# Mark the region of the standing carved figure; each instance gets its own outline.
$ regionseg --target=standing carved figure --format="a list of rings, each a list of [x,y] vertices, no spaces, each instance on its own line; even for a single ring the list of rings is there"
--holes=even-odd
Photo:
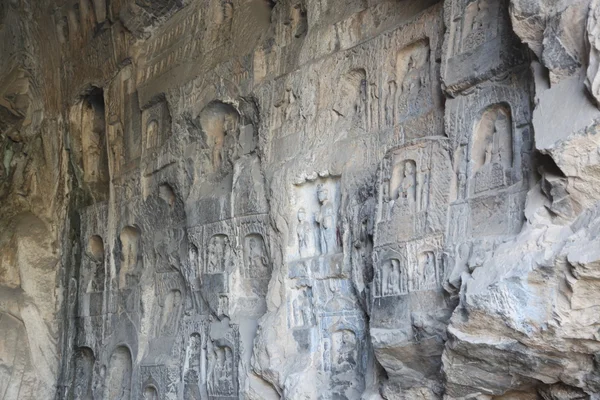
[[[319,203],[321,204],[319,212],[315,215],[315,219],[320,227],[320,242],[322,254],[334,254],[337,249],[337,237],[334,207],[329,198],[328,189],[319,184],[317,192]]]
[[[216,237],[212,237],[209,242],[208,251],[208,262],[207,273],[213,273],[218,272],[219,266],[219,251],[217,242],[218,238]]]
[[[304,258],[310,256],[310,250],[312,246],[312,228],[310,223],[306,219],[306,212],[304,208],[299,208],[297,215],[298,221],[297,232],[299,248],[300,256]]]
[[[222,240],[222,248],[220,253],[220,257],[221,271],[226,271],[228,267],[229,267],[232,260],[231,247],[229,239],[226,235]]]
[[[432,289],[436,284],[437,278],[436,280],[435,258],[433,252],[426,252],[425,262],[422,273],[422,281],[423,283],[421,289]]]
[[[249,275],[255,277],[264,277],[268,276],[268,260],[265,254],[264,244],[259,240],[255,238],[250,238],[248,242],[248,253]]]
[[[402,194],[402,201],[406,203],[411,209],[414,207],[416,200],[416,174],[415,167],[411,161],[406,161],[404,168],[404,175],[401,186]]]

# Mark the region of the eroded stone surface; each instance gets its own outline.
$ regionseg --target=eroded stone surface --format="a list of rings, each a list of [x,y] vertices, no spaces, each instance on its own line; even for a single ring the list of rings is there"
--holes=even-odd
[[[484,0],[188,0],[7,1],[0,5],[0,358],[0,399],[514,399],[597,399],[600,392],[599,177],[598,1]]]

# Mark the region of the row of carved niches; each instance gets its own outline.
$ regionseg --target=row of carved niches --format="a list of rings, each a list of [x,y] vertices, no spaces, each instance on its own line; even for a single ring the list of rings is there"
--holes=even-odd
[[[122,343],[115,346],[105,346],[99,351],[100,357],[95,357],[91,347],[77,347],[74,356],[74,372],[71,392],[74,399],[85,399],[92,394],[104,399],[132,399],[136,398],[165,399],[201,399],[200,393],[208,394],[208,399],[237,399],[239,390],[238,367],[240,359],[239,327],[234,324],[207,321],[188,320],[180,324],[181,331],[176,340],[175,349],[170,352],[166,342],[153,342],[139,364],[133,361],[129,346]],[[165,358],[165,351],[171,355]]]
[[[203,54],[208,54],[226,45],[231,44],[232,30],[232,25],[234,18],[234,0],[211,0],[204,2],[198,2],[177,13],[155,32],[152,38],[147,41],[146,56],[141,65],[137,80],[140,85],[147,84],[164,73],[186,60],[191,60]]]
[[[443,26],[439,7],[433,7],[410,23],[359,45],[348,51],[342,51],[328,58],[321,60],[313,67],[292,72],[284,77],[256,89],[272,137],[268,153],[276,160],[292,159],[297,153],[311,146],[320,146],[326,137],[335,142],[364,136],[364,132],[386,132],[380,136],[386,146],[397,145],[400,139],[439,135],[443,132],[443,110],[439,75]],[[337,82],[332,89],[330,82]]]
[[[140,290],[138,286],[140,276],[143,270],[142,244],[140,229],[134,226],[126,226],[121,231],[118,239],[118,243],[114,251],[116,264],[115,276],[111,275],[107,259],[108,251],[101,236],[97,235],[90,235],[85,246],[85,251],[82,257],[79,278],[79,282],[77,315],[79,324],[78,343],[90,345],[89,339],[94,337],[101,338],[113,332],[112,324],[118,322],[112,318],[124,313],[135,320],[140,307]]]
[[[445,45],[445,60],[443,68],[443,78],[446,88],[451,94],[455,94],[491,77],[507,71],[516,66],[526,62],[526,54],[520,45],[520,41],[512,31],[508,9],[508,0],[451,0],[446,3],[446,23],[449,29]]]
[[[380,170],[379,187],[379,203],[376,220],[375,244],[379,246],[384,244],[410,240],[434,232],[443,232],[445,228],[452,172],[447,139],[421,139],[414,142],[389,151],[383,159]]]
[[[93,350],[88,347],[78,347],[75,352],[74,357],[74,370],[73,381],[70,390],[71,395],[73,399],[90,399],[94,398],[111,399],[126,399],[128,400],[132,398],[132,380],[134,367],[130,350],[125,346],[120,346],[115,348],[107,361],[106,366],[102,364],[101,360],[96,359]]]
[[[190,239],[193,243],[191,253],[198,259],[193,263],[198,269],[196,282],[192,282],[193,291],[197,289],[213,314],[221,317],[235,314],[260,315],[264,310],[264,301],[272,271],[272,261],[270,246],[270,233],[267,214],[236,218],[196,227],[190,230]]]
[[[513,234],[519,231],[523,220],[524,195],[530,184],[533,138],[530,124],[531,116],[528,86],[529,71],[522,70],[479,85],[476,91],[447,101],[447,132],[453,147],[453,172],[451,180],[451,199],[449,240],[453,243],[472,237]]]

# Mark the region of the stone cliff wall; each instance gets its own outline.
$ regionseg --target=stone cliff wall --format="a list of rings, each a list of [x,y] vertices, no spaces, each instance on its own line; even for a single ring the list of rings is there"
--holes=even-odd
[[[0,399],[187,399],[524,399],[567,400],[600,398],[600,66],[600,2],[524,0],[8,0],[0,5],[0,366]]]

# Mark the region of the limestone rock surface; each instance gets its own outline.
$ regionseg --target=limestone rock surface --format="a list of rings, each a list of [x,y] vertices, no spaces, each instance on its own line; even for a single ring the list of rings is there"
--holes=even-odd
[[[403,399],[600,400],[600,2],[592,0],[6,0],[0,8],[0,400],[66,399],[71,400]]]

